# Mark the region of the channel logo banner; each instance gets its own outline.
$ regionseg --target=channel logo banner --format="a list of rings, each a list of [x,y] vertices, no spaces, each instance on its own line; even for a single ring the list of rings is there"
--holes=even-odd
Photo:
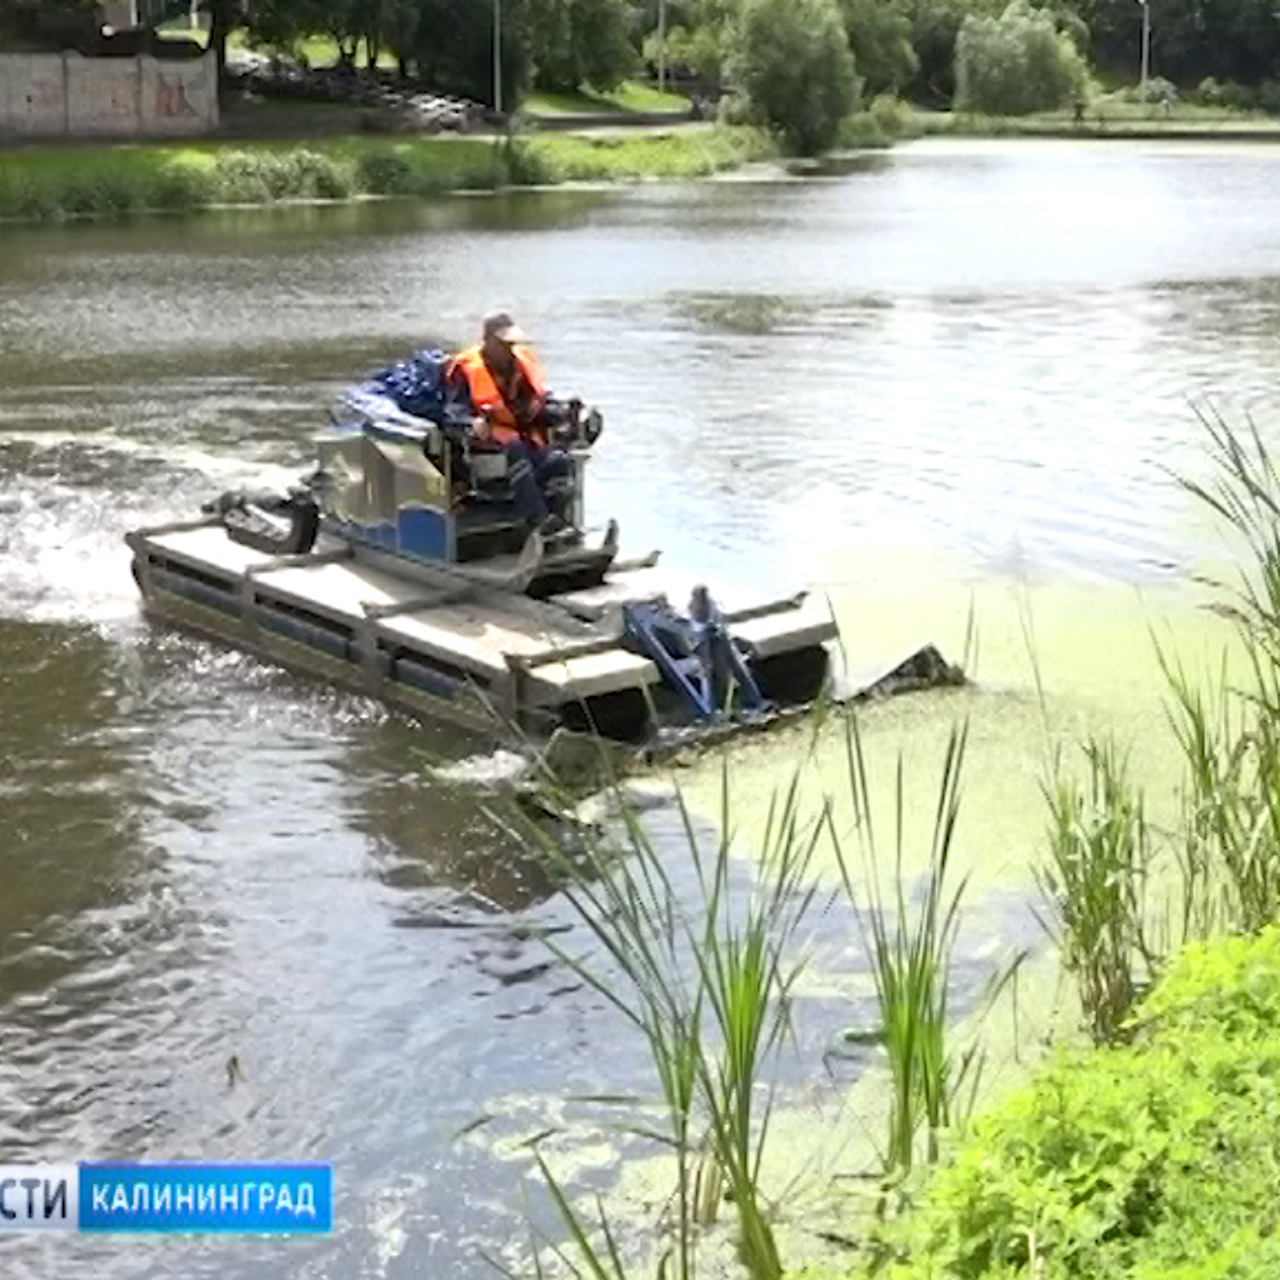
[[[92,1233],[181,1232],[312,1234],[332,1231],[333,1166],[321,1163],[236,1163],[172,1162],[168,1163],[84,1163],[77,1165],[0,1165],[0,1231],[66,1231]]]

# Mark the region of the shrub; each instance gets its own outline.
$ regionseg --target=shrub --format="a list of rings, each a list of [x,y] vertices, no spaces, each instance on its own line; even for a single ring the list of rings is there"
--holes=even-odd
[[[1126,760],[1112,743],[1090,739],[1085,748],[1090,776],[1087,787],[1057,765],[1052,785],[1045,789],[1051,812],[1049,857],[1035,874],[1050,911],[1048,926],[1058,940],[1065,968],[1077,978],[1083,1011],[1095,1041],[1105,1043],[1121,1036],[1150,961],[1144,934],[1146,911],[1145,888],[1153,855],[1141,792],[1130,783]]]
[[[523,139],[512,137],[507,140],[503,149],[503,163],[506,180],[513,185],[528,186],[549,185],[561,180],[563,171],[545,149],[540,149]]]
[[[1275,1170],[1280,1154],[1280,1093],[1274,1085],[1280,1066],[1280,932],[1273,928],[1255,938],[1237,938],[1186,948],[1145,1007],[1145,1031],[1133,1046],[1060,1057],[1034,1084],[976,1123],[951,1164],[937,1173],[917,1213],[883,1240],[894,1259],[889,1275],[972,1280],[1037,1276],[1049,1280],[1109,1280],[1124,1277],[1226,1277],[1261,1280],[1280,1267],[1280,1238],[1276,1237]]]
[[[998,19],[967,15],[956,41],[956,108],[999,115],[1018,115],[1061,107],[1085,94],[1088,69],[1071,39],[1058,31],[1049,12],[1029,8],[1022,0],[1014,0]]]
[[[1257,107],[1268,114],[1280,114],[1280,83],[1272,78],[1261,83],[1256,89],[1255,102]]]
[[[880,93],[872,102],[869,109],[870,116],[882,134],[888,139],[898,139],[909,135],[917,129],[910,106],[894,95]]]
[[[393,149],[363,153],[358,162],[358,174],[361,187],[369,193],[382,195],[406,195],[412,192],[412,169],[406,157]]]
[[[222,200],[231,203],[264,203],[270,200],[271,192],[264,175],[264,159],[260,153],[238,151],[229,151],[219,154],[216,165],[217,189]]]
[[[212,172],[177,160],[157,165],[151,176],[147,203],[148,207],[169,211],[189,210],[211,202],[216,196],[216,180]]]
[[[1173,105],[1179,100],[1179,94],[1177,88],[1173,83],[1165,78],[1157,76],[1148,78],[1144,90],[1140,84],[1134,94],[1135,101],[1168,105]]]
[[[1210,76],[1201,80],[1194,94],[1194,100],[1202,106],[1217,107],[1226,105],[1224,95],[1223,87],[1215,78]]]

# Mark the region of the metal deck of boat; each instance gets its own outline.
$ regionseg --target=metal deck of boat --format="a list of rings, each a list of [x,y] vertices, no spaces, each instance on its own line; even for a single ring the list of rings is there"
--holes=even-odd
[[[349,543],[324,538],[307,555],[275,557],[232,541],[220,524],[204,520],[129,534],[136,576],[150,610],[295,668],[360,688],[414,711],[486,731],[543,734],[555,729],[573,708],[591,707],[625,722],[646,720],[661,692],[662,675],[651,660],[622,647],[620,616],[622,604],[665,594],[673,603],[686,601],[695,578],[651,564],[616,565],[601,585],[537,600],[463,577],[459,572],[356,552]],[[763,659],[820,645],[836,637],[836,626],[823,604],[799,596],[782,599],[717,598],[733,633]]]

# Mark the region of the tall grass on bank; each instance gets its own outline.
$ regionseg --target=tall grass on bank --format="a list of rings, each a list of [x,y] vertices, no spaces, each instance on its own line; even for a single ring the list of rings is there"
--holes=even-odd
[[[1280,472],[1254,421],[1238,432],[1211,410],[1199,414],[1208,436],[1215,477],[1206,483],[1180,477],[1180,484],[1218,516],[1238,538],[1241,550],[1236,583],[1217,585],[1228,593],[1226,604],[1246,658],[1238,686],[1229,684],[1224,668],[1214,700],[1208,703],[1170,663],[1164,664],[1173,694],[1171,718],[1188,764],[1185,865],[1192,867],[1207,886],[1200,916],[1232,931],[1257,932],[1275,918],[1280,907]]]
[[[1255,648],[1247,655],[1251,688],[1233,688],[1222,671],[1217,688],[1206,694],[1178,668],[1165,664],[1172,697],[1168,713],[1186,762],[1180,827],[1174,848],[1181,874],[1181,941],[1201,940],[1220,932],[1256,932],[1275,918],[1280,899],[1280,701],[1275,684],[1280,671]]]
[[[928,868],[919,894],[907,882],[904,765],[897,763],[894,887],[885,889],[872,820],[871,790],[856,715],[851,709],[839,713],[847,765],[839,806],[852,814],[851,832],[841,831],[832,794],[803,806],[800,767],[771,801],[761,840],[747,863],[757,868],[749,895],[734,883],[734,816],[727,770],[722,778],[718,836],[709,844],[680,800],[683,839],[678,850],[658,848],[624,795],[614,788],[618,828],[611,838],[587,835],[576,854],[544,840],[545,851],[567,884],[566,895],[595,945],[595,955],[571,955],[552,939],[547,945],[636,1028],[647,1042],[659,1087],[665,1124],[635,1129],[672,1152],[675,1186],[655,1272],[661,1280],[691,1280],[697,1274],[700,1229],[713,1219],[721,1196],[734,1205],[739,1255],[751,1280],[775,1280],[784,1273],[761,1175],[772,1109],[771,1064],[791,1032],[790,1004],[805,963],[805,923],[819,899],[813,860],[819,841],[832,841],[876,987],[892,1085],[884,1157],[886,1194],[912,1168],[923,1131],[925,1159],[938,1159],[942,1133],[968,1116],[982,1063],[975,1045],[959,1051],[951,1042],[953,963],[966,880],[950,874],[968,729],[952,730],[942,766]],[[598,1206],[590,1222],[540,1161],[570,1240],[556,1252],[582,1274],[618,1280],[625,1275],[609,1222]],[[671,874],[675,859],[688,860],[694,886]]]
[[[1175,477],[1180,485],[1214,512],[1240,538],[1243,552],[1237,585],[1218,583],[1234,606],[1234,616],[1251,651],[1260,650],[1276,665],[1280,663],[1280,473],[1254,422],[1248,419],[1246,431],[1236,432],[1213,410],[1198,410],[1199,419],[1210,441],[1210,460],[1214,465],[1215,479],[1203,482],[1180,476]]]
[[[510,185],[546,184],[569,180],[634,180],[645,177],[684,178],[704,175],[771,152],[765,135],[746,128],[710,128],[669,134],[628,136],[517,135],[500,139],[353,137],[309,140],[304,146],[279,143],[205,143],[15,149],[4,152],[0,165],[0,219],[42,221],[81,217],[113,217],[152,212],[177,212],[228,204],[267,204],[280,201],[340,200],[363,196],[430,196],[456,190],[487,190]]]
[[[405,144],[378,140],[344,139],[312,142],[305,146],[261,144],[120,147],[10,151],[0,166],[0,217],[39,220],[84,216],[114,216],[157,211],[176,212],[224,204],[265,204],[285,200],[344,199],[359,195],[428,195],[464,187],[492,188],[506,179],[490,142],[457,140]]]
[[[525,184],[588,181],[632,182],[644,179],[685,180],[704,176],[778,154],[776,146],[763,131],[746,126],[714,127],[628,134],[622,131],[587,134],[519,134],[508,159],[514,182]]]
[[[1058,756],[1046,792],[1051,821],[1046,862],[1036,871],[1066,970],[1076,977],[1086,1023],[1096,1043],[1111,1043],[1132,1033],[1131,1015],[1143,987],[1153,980],[1167,957],[1181,946],[1225,932],[1257,933],[1280,912],[1280,472],[1254,423],[1238,433],[1214,413],[1199,414],[1209,440],[1213,477],[1205,481],[1173,478],[1214,512],[1238,538],[1238,580],[1214,584],[1227,595],[1220,606],[1234,622],[1244,660],[1233,679],[1224,661],[1208,691],[1156,645],[1167,689],[1166,712],[1184,762],[1178,823],[1171,832],[1156,831],[1146,819],[1141,792],[1130,783],[1125,762],[1114,744],[1088,739],[1083,749],[1090,768],[1087,786],[1065,775]],[[1154,870],[1164,859],[1163,881],[1174,884],[1162,919],[1150,890]]]
[[[676,1166],[670,1225],[658,1259],[658,1276],[686,1280],[697,1275],[698,1229],[712,1214],[720,1185],[736,1212],[739,1256],[752,1280],[779,1280],[782,1266],[761,1181],[761,1161],[770,1123],[772,1091],[766,1086],[771,1059],[789,1035],[791,992],[806,962],[801,929],[817,894],[809,871],[823,816],[802,817],[798,772],[769,809],[753,890],[745,903],[730,882],[736,860],[727,773],[724,777],[720,833],[710,848],[681,798],[679,802],[685,845],[675,856],[690,859],[696,891],[692,901],[670,875],[666,859],[625,797],[617,793],[620,829],[612,839],[588,835],[574,856],[548,840],[545,850],[566,881],[566,896],[597,946],[597,955],[573,955],[549,941],[554,953],[623,1015],[646,1041],[659,1086],[666,1127],[635,1130],[670,1150]],[[593,1276],[622,1274],[604,1214],[593,1231],[542,1165],[582,1266]]]
[[[856,719],[850,715],[845,724],[845,751],[848,792],[853,805],[856,852],[848,847],[832,820],[829,825],[847,894],[858,915],[864,948],[874,981],[892,1088],[883,1166],[890,1183],[899,1180],[912,1170],[919,1131],[925,1129],[927,1161],[938,1159],[940,1134],[968,1111],[963,1099],[966,1084],[975,1085],[979,1060],[975,1049],[958,1054],[950,1046],[948,1020],[953,957],[967,877],[952,885],[947,881],[960,802],[960,788],[968,726],[952,730],[946,749],[933,826],[929,865],[918,901],[909,901],[904,866],[904,771],[899,756],[895,790],[895,849],[891,891],[886,898],[873,822],[867,769]],[[865,886],[866,902],[858,886],[858,871]]]

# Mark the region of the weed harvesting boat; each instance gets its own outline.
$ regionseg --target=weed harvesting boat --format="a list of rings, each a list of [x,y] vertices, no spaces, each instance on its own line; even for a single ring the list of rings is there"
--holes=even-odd
[[[567,534],[550,540],[514,516],[505,454],[483,450],[438,397],[425,404],[397,391],[391,371],[343,396],[329,432],[319,440],[317,470],[286,494],[225,493],[197,518],[129,533],[134,573],[148,611],[281,663],[356,687],[413,712],[518,743],[550,743],[550,758],[585,740],[618,742],[647,752],[768,724],[809,707],[829,688],[836,624],[824,603],[804,594],[715,596],[691,575],[661,567],[659,553],[623,558],[616,522],[591,532],[583,523],[584,475],[602,420],[575,400],[558,404],[553,439],[573,462],[552,498],[564,518]],[[872,687],[952,683],[962,677],[927,646]]]

